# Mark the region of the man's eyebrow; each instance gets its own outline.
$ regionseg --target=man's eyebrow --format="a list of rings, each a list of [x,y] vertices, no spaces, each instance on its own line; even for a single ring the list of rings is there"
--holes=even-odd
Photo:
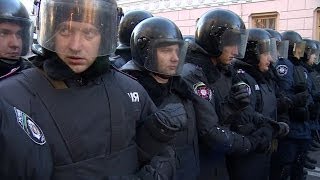
[[[14,33],[14,31],[10,30],[12,29],[4,28],[0,28],[0,32],[5,33]],[[22,31],[23,30],[20,30],[16,31],[16,33],[18,33]]]
[[[0,31],[3,32],[12,32],[12,30],[5,28],[0,28]]]

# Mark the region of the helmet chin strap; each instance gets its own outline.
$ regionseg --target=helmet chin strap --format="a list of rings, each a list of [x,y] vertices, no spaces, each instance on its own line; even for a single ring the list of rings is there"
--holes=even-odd
[[[167,83],[172,76],[166,75],[161,74],[152,72],[153,73],[151,73],[154,78],[155,78],[157,82],[164,84]]]

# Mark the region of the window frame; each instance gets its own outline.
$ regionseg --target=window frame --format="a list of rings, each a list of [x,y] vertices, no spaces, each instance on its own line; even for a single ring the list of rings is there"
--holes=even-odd
[[[263,13],[254,13],[250,15],[250,27],[253,28],[269,28],[271,27],[257,27],[255,21],[256,23],[256,19],[275,19],[274,26],[275,27],[270,29],[278,30],[276,29],[278,29],[278,25],[279,13],[277,12],[265,12]]]

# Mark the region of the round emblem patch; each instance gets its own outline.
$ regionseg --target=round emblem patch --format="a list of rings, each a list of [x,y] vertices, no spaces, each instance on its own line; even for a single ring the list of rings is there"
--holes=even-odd
[[[276,68],[277,72],[279,76],[283,76],[287,74],[288,70],[288,67],[285,65],[278,65]]]
[[[206,86],[203,82],[199,82],[193,85],[194,93],[203,98],[204,99],[208,100],[209,102],[212,98],[212,94],[213,94],[211,89]]]
[[[17,121],[19,125],[25,132],[31,140],[37,144],[42,145],[46,143],[46,140],[44,135],[40,127],[25,113],[18,109],[14,107],[15,112]]]

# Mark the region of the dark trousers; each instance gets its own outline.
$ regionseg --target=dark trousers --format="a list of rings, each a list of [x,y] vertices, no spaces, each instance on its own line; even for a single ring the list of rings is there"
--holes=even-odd
[[[282,139],[284,140],[279,140],[278,149],[275,153],[272,154],[271,162],[270,175],[270,179],[273,180],[287,180],[290,176],[290,180],[302,180],[306,178],[303,172],[303,167],[305,159],[310,142],[310,140],[304,139]]]

